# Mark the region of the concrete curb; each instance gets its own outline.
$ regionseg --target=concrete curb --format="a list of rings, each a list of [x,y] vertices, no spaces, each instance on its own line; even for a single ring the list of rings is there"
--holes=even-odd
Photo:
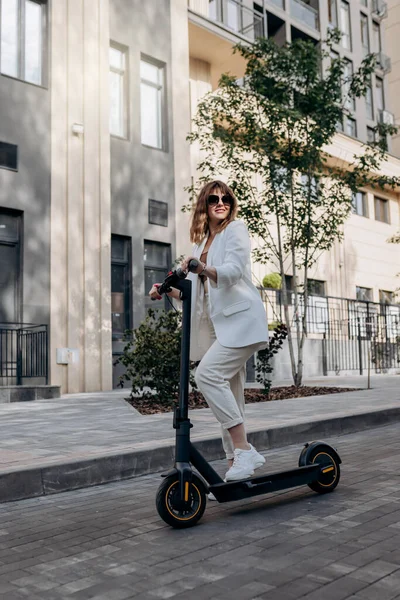
[[[68,462],[35,468],[0,473],[0,503],[52,494],[136,477],[169,469],[173,465],[174,445],[165,445],[146,450],[110,454],[80,461]],[[260,450],[266,450],[296,444],[302,444],[317,439],[343,435],[390,424],[400,420],[400,406],[382,410],[299,423],[250,432],[248,436],[250,442]],[[198,440],[195,445],[208,461],[224,458],[220,437]]]

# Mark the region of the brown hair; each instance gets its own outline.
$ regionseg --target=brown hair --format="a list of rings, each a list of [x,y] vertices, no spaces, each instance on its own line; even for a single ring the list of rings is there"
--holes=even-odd
[[[200,191],[197,197],[196,203],[193,210],[190,229],[190,241],[196,244],[200,244],[209,231],[208,208],[207,200],[210,194],[217,189],[221,191],[223,195],[227,195],[231,197],[233,202],[230,212],[227,218],[218,226],[217,233],[223,231],[229,223],[235,219],[238,211],[238,202],[233,192],[229,186],[220,180],[215,180],[205,184]]]

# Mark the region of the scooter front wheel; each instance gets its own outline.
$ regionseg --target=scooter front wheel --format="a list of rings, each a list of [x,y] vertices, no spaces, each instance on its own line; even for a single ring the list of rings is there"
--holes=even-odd
[[[193,526],[199,521],[203,514],[206,506],[206,491],[203,482],[197,475],[193,474],[191,482],[187,484],[188,488],[186,492],[186,496],[184,500],[180,500],[179,487],[179,479],[177,475],[173,475],[165,478],[158,490],[156,498],[156,504],[157,510],[161,518],[169,525],[175,528],[187,528]]]

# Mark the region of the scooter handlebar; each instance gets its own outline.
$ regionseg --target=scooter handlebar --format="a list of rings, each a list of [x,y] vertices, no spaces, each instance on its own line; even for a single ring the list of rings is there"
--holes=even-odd
[[[181,280],[187,278],[187,272],[180,267],[178,267],[175,271],[170,271],[162,284],[158,288],[158,292],[161,296],[164,293],[168,293],[174,285],[175,285]],[[193,271],[198,267],[199,263],[198,259],[190,259],[188,266],[188,271]]]

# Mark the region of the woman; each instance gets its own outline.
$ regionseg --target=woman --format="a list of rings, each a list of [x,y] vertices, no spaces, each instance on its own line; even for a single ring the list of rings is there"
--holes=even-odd
[[[258,349],[265,348],[268,337],[268,330],[265,310],[259,294],[251,279],[250,240],[246,226],[241,220],[235,220],[238,208],[236,199],[231,189],[222,181],[212,181],[203,186],[198,196],[191,221],[190,238],[194,245],[192,254],[183,261],[182,268],[187,271],[189,262],[193,257],[200,261],[195,272],[187,274],[192,283],[191,360],[200,362],[196,370],[195,380],[217,420],[221,423],[223,444],[229,466],[225,477],[226,481],[239,480],[252,476],[255,469],[265,464],[265,459],[248,443],[244,425],[244,389],[247,361]],[[152,298],[160,298],[155,284],[149,293]],[[169,295],[177,299],[180,293],[174,288]]]

